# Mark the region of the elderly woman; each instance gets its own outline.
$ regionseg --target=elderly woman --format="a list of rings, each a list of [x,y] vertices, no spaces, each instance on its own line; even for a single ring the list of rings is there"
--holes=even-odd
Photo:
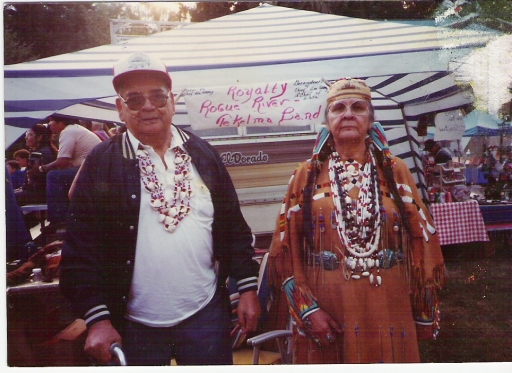
[[[429,213],[424,205],[408,167],[402,160],[391,155],[381,125],[375,122],[370,90],[362,80],[344,79],[333,84],[328,93],[326,114],[327,128],[320,132],[312,158],[299,166],[292,177],[278,218],[270,253],[271,281],[285,294],[294,324],[294,363],[405,363],[419,362],[417,323],[432,339],[437,333],[439,314],[436,292],[444,283],[445,269],[438,238]]]

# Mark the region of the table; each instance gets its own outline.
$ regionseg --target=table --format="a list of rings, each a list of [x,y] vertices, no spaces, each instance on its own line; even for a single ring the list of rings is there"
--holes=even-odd
[[[479,207],[481,211],[484,221],[485,225],[498,224],[508,224],[512,226],[512,203],[499,203],[497,204],[480,204]]]
[[[480,208],[477,201],[472,200],[464,202],[460,202],[433,204],[431,206],[431,211],[439,237],[441,245],[459,244],[473,242],[488,242],[489,238],[486,229]]]
[[[52,282],[35,282],[27,281],[17,286],[7,287],[6,291],[7,297],[17,294],[21,295],[22,294],[37,294],[39,295],[50,292],[59,292],[59,280],[54,278]]]
[[[501,203],[497,204],[480,204],[480,208],[488,234],[489,234],[491,241],[498,243],[502,243],[504,247],[509,247],[512,230],[512,203]]]

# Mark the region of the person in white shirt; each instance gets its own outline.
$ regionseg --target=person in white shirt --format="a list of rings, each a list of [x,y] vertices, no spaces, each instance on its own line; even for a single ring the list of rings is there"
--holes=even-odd
[[[29,177],[31,173],[47,174],[46,179],[46,200],[48,207],[48,220],[51,224],[43,229],[47,232],[55,232],[60,226],[65,224],[66,217],[69,205],[68,192],[81,164],[92,149],[102,141],[92,132],[78,124],[74,124],[74,120],[60,115],[54,115],[49,118],[49,124],[52,134],[59,135],[59,149],[56,160],[48,164],[44,164],[29,171]]]

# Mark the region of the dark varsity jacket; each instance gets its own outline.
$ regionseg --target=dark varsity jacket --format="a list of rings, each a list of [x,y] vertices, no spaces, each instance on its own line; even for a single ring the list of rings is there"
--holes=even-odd
[[[78,177],[68,215],[67,229],[62,251],[60,283],[60,290],[69,301],[76,316],[85,320],[88,327],[101,320],[110,319],[117,329],[123,321],[133,274],[141,194],[141,182],[138,161],[125,133],[114,137],[96,146],[85,160]],[[240,293],[257,289],[258,264],[253,260],[252,233],[241,212],[236,192],[229,175],[218,154],[210,144],[196,136],[183,130],[178,130],[184,141],[184,145],[202,179],[210,191],[214,209],[214,219],[212,228],[214,259],[219,262],[218,277],[218,286],[224,286],[228,276],[236,279]]]

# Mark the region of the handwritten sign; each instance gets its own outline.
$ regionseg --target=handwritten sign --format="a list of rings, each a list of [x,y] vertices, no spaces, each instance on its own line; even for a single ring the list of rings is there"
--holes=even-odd
[[[322,122],[328,89],[321,79],[310,79],[267,83],[256,85],[236,85],[212,88],[186,89],[183,94],[192,128],[196,130],[227,127],[272,126],[280,126],[303,125]]]
[[[447,140],[460,140],[464,133],[466,128],[463,115],[460,110],[454,110],[436,114],[434,121],[435,123],[436,131],[434,137],[434,141]]]

